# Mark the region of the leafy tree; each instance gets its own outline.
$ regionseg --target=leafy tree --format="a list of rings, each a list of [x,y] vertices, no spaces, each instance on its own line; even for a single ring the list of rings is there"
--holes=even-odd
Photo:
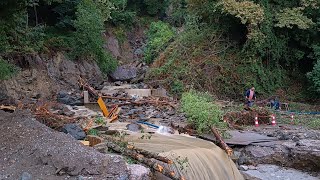
[[[95,58],[98,62],[102,71],[106,73],[110,72],[115,69],[116,65],[116,61],[110,56],[107,55],[103,48],[103,41],[102,34],[104,30],[104,20],[100,10],[94,2],[93,0],[82,0],[82,2],[77,6],[77,10],[76,14],[77,18],[74,23],[74,26],[76,29],[73,48],[74,47],[72,54],[77,57],[82,57]]]

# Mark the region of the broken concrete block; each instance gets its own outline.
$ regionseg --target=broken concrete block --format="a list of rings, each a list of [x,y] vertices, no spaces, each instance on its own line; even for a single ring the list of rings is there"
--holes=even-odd
[[[132,85],[126,84],[125,85],[117,86],[104,86],[101,90],[100,92],[105,95],[112,95],[119,92],[119,91],[124,89],[128,89],[132,88]]]
[[[84,91],[83,93],[84,97],[84,104],[90,103],[89,102],[89,95],[88,91]]]
[[[127,93],[129,93],[127,94],[133,96],[135,95],[141,97],[147,97],[151,96],[151,89],[127,89],[123,90]]]

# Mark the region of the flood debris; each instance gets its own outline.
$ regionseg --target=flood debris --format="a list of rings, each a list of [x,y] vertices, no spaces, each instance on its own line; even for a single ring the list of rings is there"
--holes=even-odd
[[[179,172],[175,172],[170,166],[173,162],[172,160],[168,160],[167,158],[159,156],[147,151],[139,149],[136,148],[131,145],[127,145],[126,143],[116,140],[110,137],[106,137],[107,140],[105,144],[106,146],[114,151],[130,157],[136,160],[141,163],[146,165],[156,171],[157,171],[174,180],[179,180],[183,179]]]
[[[0,105],[0,110],[3,110],[9,112],[14,112],[16,109],[16,107],[11,105],[10,106],[4,105]]]

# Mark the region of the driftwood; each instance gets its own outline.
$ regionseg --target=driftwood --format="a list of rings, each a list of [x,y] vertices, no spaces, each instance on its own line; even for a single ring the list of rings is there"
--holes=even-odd
[[[226,144],[219,133],[216,128],[212,126],[211,129],[211,130],[219,144],[222,149],[225,150],[225,151],[230,157],[233,153],[233,150]]]
[[[87,90],[90,94],[96,98],[100,96],[99,95],[97,91],[92,87],[83,79],[80,77],[79,78],[79,82],[80,86]]]
[[[157,154],[141,149],[129,145],[128,147],[127,145],[128,149],[132,149],[133,150],[140,154],[141,154],[148,158],[153,158],[168,164],[173,164],[173,161],[165,157],[157,155]]]
[[[15,106],[10,106],[0,105],[0,110],[8,111],[13,112],[17,109],[16,108]]]
[[[77,121],[77,119],[61,115],[58,115],[53,113],[49,111],[47,106],[45,105],[36,108],[34,113],[38,121],[39,120],[43,122],[41,123],[43,123],[50,127],[54,129],[61,129],[64,124],[73,123]]]
[[[141,163],[142,163],[155,170],[161,173],[170,178],[175,180],[179,180],[184,179],[180,174],[179,172],[174,172],[174,171],[170,169],[169,164],[162,162],[154,158],[149,158],[146,156],[135,151],[127,147],[123,147],[119,145],[118,144],[116,140],[112,140],[109,138],[108,137],[108,142],[105,143],[107,146],[109,148],[116,152],[121,153],[134,159]]]

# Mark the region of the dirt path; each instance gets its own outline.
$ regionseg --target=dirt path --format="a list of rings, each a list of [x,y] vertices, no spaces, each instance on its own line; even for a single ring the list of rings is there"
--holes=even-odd
[[[102,154],[89,147],[84,146],[69,135],[55,131],[40,123],[33,119],[29,113],[24,111],[17,111],[12,114],[0,111],[0,135],[1,139],[0,144],[0,179],[9,179],[16,180],[22,177],[22,173],[26,177],[31,175],[33,179],[55,180],[56,179],[116,179],[126,179],[129,177],[127,165],[121,156],[113,155],[108,155]]]

